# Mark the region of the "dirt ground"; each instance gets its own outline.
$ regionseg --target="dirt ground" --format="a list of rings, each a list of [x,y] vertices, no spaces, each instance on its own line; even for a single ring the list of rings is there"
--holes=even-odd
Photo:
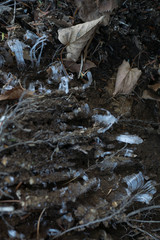
[[[98,66],[91,70],[93,79],[91,86],[84,90],[80,87],[86,83],[86,79],[78,79],[76,73],[69,85],[69,94],[58,90],[59,83],[48,83],[47,67],[52,60],[53,54],[60,45],[55,34],[57,26],[53,27],[52,37],[55,41],[46,45],[42,58],[40,69],[32,69],[29,62],[24,72],[17,69],[15,58],[12,64],[2,66],[0,72],[1,77],[0,88],[4,85],[2,72],[11,73],[21,80],[22,86],[28,89],[31,82],[36,86],[36,93],[32,97],[15,100],[0,101],[0,143],[0,239],[32,239],[97,240],[160,239],[160,196],[159,192],[160,172],[160,114],[159,89],[155,92],[149,89],[154,100],[142,98],[143,91],[150,85],[160,82],[160,76],[157,71],[160,67],[160,6],[158,0],[128,1],[113,12],[108,26],[102,26],[95,35],[88,49],[88,58]],[[136,87],[131,94],[113,96],[117,69],[125,58],[135,67],[141,68],[142,74]],[[137,136],[142,140],[140,144],[131,144],[116,140],[122,133]],[[106,126],[106,122],[96,120],[97,115],[108,116],[110,112],[115,118],[115,122],[108,130],[104,130]],[[69,15],[73,14],[74,5],[66,1],[61,1],[69,7],[62,4],[58,7],[58,11]],[[135,176],[136,182],[132,183],[133,192],[127,195],[126,190],[128,184],[125,180],[125,176]],[[39,92],[39,85],[45,87],[45,91]],[[55,59],[56,61],[60,56],[58,51]],[[141,201],[136,201],[138,195]],[[29,28],[25,24],[24,29]],[[46,89],[52,90],[47,93]],[[147,204],[149,196],[151,197]]]

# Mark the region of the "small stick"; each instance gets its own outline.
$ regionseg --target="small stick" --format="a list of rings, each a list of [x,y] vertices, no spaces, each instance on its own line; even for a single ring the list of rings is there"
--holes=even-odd
[[[83,67],[83,54],[81,54],[81,63],[79,72],[78,76],[78,80],[80,78]]]
[[[38,219],[37,228],[37,240],[41,239],[40,238],[39,230],[40,226],[40,221],[44,212],[46,209],[47,208],[44,208],[41,213]]]

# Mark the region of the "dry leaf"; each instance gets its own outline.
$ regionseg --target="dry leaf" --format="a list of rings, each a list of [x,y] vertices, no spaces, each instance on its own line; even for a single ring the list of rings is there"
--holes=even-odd
[[[79,64],[73,61],[69,60],[63,60],[63,62],[66,68],[67,69],[72,72],[74,72],[79,73],[81,64]],[[84,72],[92,68],[96,67],[96,65],[92,62],[88,60],[86,60],[86,61],[83,65],[82,72]]]
[[[115,90],[113,94],[114,96],[118,93],[129,94],[134,88],[138,80],[141,75],[141,70],[140,70],[137,68],[131,68],[129,63],[128,62],[124,60],[122,64],[119,66],[116,79]]]
[[[3,94],[0,95],[0,101],[6,100],[10,100],[19,99],[24,92],[24,97],[28,97],[33,95],[33,92],[27,91],[25,91],[27,90],[23,88],[20,86],[16,86],[18,87],[14,87],[13,89],[7,91]]]
[[[79,10],[79,16],[84,22],[89,21],[95,20],[96,19],[103,15],[104,17],[105,15],[105,22],[103,19],[103,25],[105,26],[108,24],[110,16],[110,14],[117,6],[118,8],[118,4],[117,0],[94,0],[96,1],[90,0],[75,0],[75,3]]]
[[[99,6],[99,12],[103,13],[108,11],[112,12],[114,9],[118,7],[118,3],[117,0],[102,0],[104,1],[100,1]]]
[[[149,88],[155,91],[156,93],[160,88],[160,82],[156,83],[152,85],[148,85],[148,89]]]
[[[67,28],[58,30],[58,37],[59,41],[65,45],[68,45],[66,49],[67,49],[67,59],[72,60],[76,62],[78,59],[81,53],[81,52],[87,43],[88,41],[93,35],[97,27],[102,21],[104,17],[103,16],[99,18],[99,19],[88,22]]]
[[[144,90],[142,96],[143,99],[147,99],[152,100],[160,101],[160,96],[158,95],[153,91],[149,89],[148,90]]]
[[[153,100],[160,101],[160,97],[158,93],[159,93],[160,87],[160,83],[159,82],[152,85],[148,85],[148,89],[144,90],[143,93],[142,98],[147,99]]]

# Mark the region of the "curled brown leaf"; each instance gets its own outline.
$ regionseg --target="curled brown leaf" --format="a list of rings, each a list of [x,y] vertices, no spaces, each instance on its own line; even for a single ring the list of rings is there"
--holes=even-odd
[[[0,101],[7,100],[12,100],[19,99],[22,95],[23,93],[25,98],[28,97],[29,97],[33,96],[33,92],[29,91],[28,91],[20,86],[17,86],[13,88],[13,89],[5,91],[4,93],[0,95]]]
[[[63,60],[63,62],[66,68],[67,69],[72,72],[74,72],[79,73],[81,64],[75,63],[74,61],[68,60]],[[86,61],[83,65],[82,72],[84,72],[92,68],[95,68],[96,66],[94,63],[88,60],[86,60]]]

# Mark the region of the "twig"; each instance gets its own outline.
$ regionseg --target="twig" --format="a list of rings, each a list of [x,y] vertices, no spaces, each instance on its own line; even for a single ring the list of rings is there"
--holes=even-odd
[[[40,226],[40,221],[44,212],[45,212],[46,208],[44,208],[41,213],[38,219],[37,228],[37,240],[41,239],[40,238],[39,230]]]
[[[155,209],[160,209],[160,205],[154,205],[156,206],[151,206],[143,208],[141,208],[130,213],[125,217],[128,218],[132,216],[140,213],[144,211],[147,211]]]
[[[33,145],[38,144],[47,143],[47,141],[45,140],[39,140],[35,141],[28,141],[16,143],[11,145],[6,148],[4,148],[0,149],[0,153],[2,153],[2,152],[7,150],[10,149],[11,149],[18,146],[25,145],[29,145],[29,144]]]
[[[120,213],[121,214],[125,211],[126,207],[128,207],[131,203],[133,201],[134,197],[132,197],[129,201],[127,197],[126,200],[126,202],[115,212],[108,216],[108,214],[106,217],[102,218],[89,222],[88,223],[76,226],[64,231],[65,232],[63,232],[52,238],[53,239],[55,239],[66,234],[66,233],[76,230],[85,228],[95,224],[107,221],[111,221],[109,220],[114,219],[115,216],[117,220]]]
[[[7,1],[6,1],[2,3],[0,3],[0,6],[11,2],[13,0],[9,0]]]
[[[95,35],[96,29],[93,34],[89,40],[84,50],[84,62],[86,60],[88,52],[88,49]]]
[[[160,223],[160,221],[150,220],[134,219],[128,219],[128,221],[134,222],[147,223]]]
[[[16,9],[16,0],[14,0],[14,6],[13,19],[12,18],[11,24],[14,24],[15,22]]]
[[[80,78],[83,67],[83,54],[81,54],[81,63],[79,72],[78,76],[78,80]]]
[[[128,227],[129,225],[130,227],[135,229],[144,234],[149,236],[150,237],[155,240],[159,240],[160,238],[154,237],[153,235],[146,231],[134,225],[129,223],[128,221],[127,223]]]

